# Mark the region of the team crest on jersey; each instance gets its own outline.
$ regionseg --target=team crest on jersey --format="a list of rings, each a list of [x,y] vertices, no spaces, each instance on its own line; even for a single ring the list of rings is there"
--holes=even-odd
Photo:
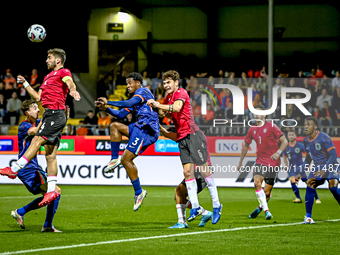
[[[264,129],[264,133],[266,133],[267,129]]]
[[[254,136],[256,133],[256,131],[254,131]]]
[[[300,149],[299,148],[295,148],[295,153],[299,153],[300,151]]]
[[[321,150],[321,145],[318,143],[316,143],[315,146],[316,150],[319,150],[317,151]]]

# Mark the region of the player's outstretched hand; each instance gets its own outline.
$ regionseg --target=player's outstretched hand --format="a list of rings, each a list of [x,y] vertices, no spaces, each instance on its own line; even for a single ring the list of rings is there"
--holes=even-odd
[[[280,154],[278,153],[274,153],[271,157],[271,159],[276,161],[276,159],[277,161],[280,156]]]
[[[20,75],[18,75],[17,78],[17,83],[22,84],[26,81],[24,77]]]
[[[153,107],[157,107],[157,105],[161,104],[153,99],[149,99],[147,102],[147,105],[149,105]]]
[[[95,106],[99,108],[103,111],[107,111],[105,110],[109,107],[108,106],[103,100],[102,101],[100,97],[99,100],[98,98],[96,102],[95,100]]]
[[[79,101],[81,98],[79,93],[75,90],[72,91],[71,90],[69,94],[77,101]]]
[[[323,175],[327,172],[320,170],[322,171],[318,171],[314,173],[314,177],[315,176],[320,178],[324,176]]]

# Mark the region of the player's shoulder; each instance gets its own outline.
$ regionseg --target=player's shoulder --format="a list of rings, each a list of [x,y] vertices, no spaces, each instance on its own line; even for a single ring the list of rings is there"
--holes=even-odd
[[[326,133],[319,131],[319,133],[318,137],[322,139],[330,138],[330,136]]]
[[[65,68],[61,68],[57,71],[60,73],[61,73],[69,74],[70,76],[71,72],[69,69]]]
[[[180,88],[174,92],[173,96],[175,99],[176,101],[176,98],[188,98],[189,96],[188,92],[184,89],[182,88]]]

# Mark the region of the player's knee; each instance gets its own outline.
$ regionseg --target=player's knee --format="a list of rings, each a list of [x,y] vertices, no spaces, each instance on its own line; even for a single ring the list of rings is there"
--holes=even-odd
[[[185,179],[191,178],[190,177],[190,169],[184,169],[183,172]]]
[[[117,130],[120,123],[115,121],[111,123],[110,126],[110,130],[112,131],[113,130]]]

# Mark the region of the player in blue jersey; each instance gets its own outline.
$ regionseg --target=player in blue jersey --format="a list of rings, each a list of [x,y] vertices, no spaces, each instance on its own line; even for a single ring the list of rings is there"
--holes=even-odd
[[[18,135],[19,159],[29,147],[34,136],[38,132],[40,120],[38,120],[39,114],[39,109],[37,103],[32,100],[25,100],[22,104],[21,108],[26,117],[24,121],[20,125],[18,131]],[[47,190],[47,177],[46,172],[42,170],[38,163],[36,155],[26,166],[18,171],[17,177],[21,180],[28,190],[30,192],[35,195],[38,194],[45,194]],[[45,197],[41,196],[30,203],[22,207],[11,212],[12,215],[22,229],[25,229],[24,220],[24,216],[30,211],[41,208],[39,204],[43,199]],[[47,206],[47,211],[45,223],[42,229],[42,232],[62,232],[55,228],[52,224],[53,219],[58,207],[60,198],[60,195]],[[56,191],[60,194],[62,190],[56,185]]]
[[[314,162],[311,167],[311,171],[308,177],[306,194],[305,198],[306,214],[303,224],[313,224],[312,213],[313,204],[314,202],[315,190],[318,186],[323,184],[327,180],[329,184],[329,189],[340,206],[340,190],[338,189],[339,177],[339,164],[337,160],[337,153],[334,145],[330,137],[326,134],[317,130],[318,123],[318,119],[314,117],[308,117],[305,122],[304,129],[307,136],[304,140],[304,144],[307,154],[304,166],[304,169],[308,169],[312,161]]]
[[[111,172],[121,164],[124,166],[130,179],[135,191],[135,201],[133,209],[135,211],[139,209],[147,193],[146,190],[141,189],[137,168],[133,161],[136,157],[145,151],[149,146],[157,141],[160,131],[158,113],[153,111],[152,107],[145,103],[150,99],[154,99],[154,97],[149,89],[142,87],[143,81],[142,76],[138,73],[133,72],[128,75],[126,79],[128,92],[134,94],[131,99],[124,101],[109,101],[105,98],[100,98],[95,102],[96,106],[116,117],[123,118],[132,111],[134,111],[138,121],[128,126],[118,122],[111,123],[110,128],[111,152],[111,160],[104,171],[107,172]],[[119,158],[119,148],[123,135],[129,137],[129,142],[121,158]],[[108,105],[119,107],[121,110],[114,110],[108,107]]]
[[[296,141],[296,134],[295,130],[289,130],[287,135],[289,141],[288,145],[283,153],[284,163],[288,170],[288,174],[292,189],[296,197],[296,199],[292,201],[295,203],[303,203],[301,198],[299,189],[297,185],[300,179],[305,182],[307,182],[307,177],[305,172],[303,161],[303,157],[304,159],[306,153],[304,145],[300,142]],[[322,203],[318,197],[317,192],[315,192],[316,203]]]

